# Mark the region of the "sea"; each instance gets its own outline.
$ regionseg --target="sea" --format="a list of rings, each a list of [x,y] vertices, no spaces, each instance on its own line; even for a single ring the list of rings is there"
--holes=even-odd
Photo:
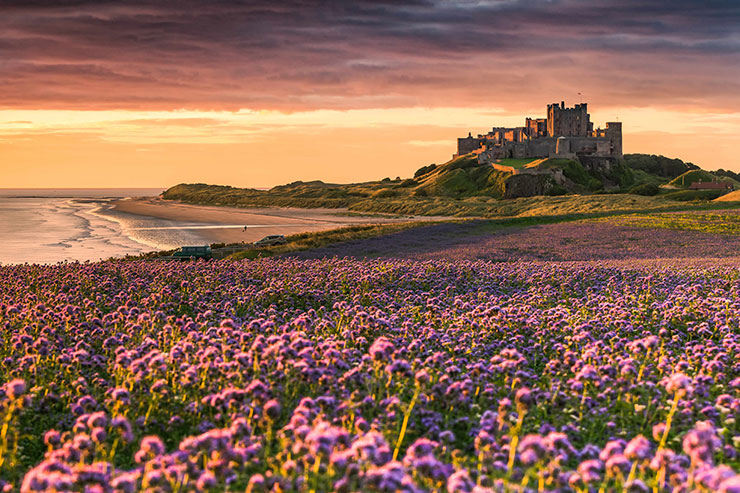
[[[53,264],[61,262],[74,262],[97,261],[156,250],[169,249],[183,244],[203,242],[192,229],[183,229],[178,221],[168,220],[124,213],[112,209],[112,201],[128,197],[151,197],[159,195],[163,190],[159,188],[101,189],[0,189],[0,265],[29,263],[42,264]]]

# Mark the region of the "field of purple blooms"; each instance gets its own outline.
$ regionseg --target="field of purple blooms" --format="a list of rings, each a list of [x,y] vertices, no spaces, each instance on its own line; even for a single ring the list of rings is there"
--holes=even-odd
[[[468,260],[308,260],[268,258],[249,262],[116,262],[0,267],[0,489],[11,491],[275,491],[479,492],[502,491],[740,491],[740,268],[694,268],[665,261],[643,267],[568,263],[498,263]]]

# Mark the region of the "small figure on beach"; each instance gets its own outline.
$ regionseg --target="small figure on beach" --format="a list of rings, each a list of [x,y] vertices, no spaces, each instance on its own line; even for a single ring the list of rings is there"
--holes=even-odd
[[[247,226],[245,225],[243,229],[243,231],[246,231],[247,230]]]

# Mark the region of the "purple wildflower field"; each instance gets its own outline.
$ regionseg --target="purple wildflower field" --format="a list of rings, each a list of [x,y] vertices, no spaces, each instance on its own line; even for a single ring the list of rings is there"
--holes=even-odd
[[[699,231],[628,226],[606,222],[566,222],[518,228],[506,228],[492,234],[488,232],[475,233],[475,226],[483,222],[473,222],[459,224],[445,223],[416,228],[389,235],[340,243],[321,248],[290,254],[297,258],[322,258],[331,256],[365,258],[409,258],[419,260],[436,260],[541,261],[602,261],[606,260],[728,258],[740,256],[740,236]]]
[[[634,257],[658,259],[648,265],[563,262],[493,262],[481,260],[493,244],[460,243],[448,258],[424,258],[430,251],[417,250],[418,259],[318,259],[272,258],[240,262],[116,262],[0,267],[0,420],[0,475],[4,491],[158,491],[391,492],[608,491],[740,492],[740,270],[735,266],[700,266],[659,258],[668,251],[672,231],[628,230],[639,239],[657,238]],[[591,245],[623,229],[598,225],[550,225],[505,233],[526,237],[533,252],[554,231],[592,231]],[[725,244],[709,238],[694,249],[697,254],[724,255],[737,240],[725,236]],[[603,249],[585,260],[630,258]]]

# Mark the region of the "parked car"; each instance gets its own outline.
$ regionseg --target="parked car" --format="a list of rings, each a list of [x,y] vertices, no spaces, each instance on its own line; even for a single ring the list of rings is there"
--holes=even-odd
[[[210,246],[206,245],[204,246],[185,246],[181,247],[174,252],[172,256],[177,259],[183,260],[194,259],[212,259],[212,251]]]
[[[265,246],[277,245],[286,243],[286,238],[282,235],[269,235],[253,243],[253,245],[258,247]]]

